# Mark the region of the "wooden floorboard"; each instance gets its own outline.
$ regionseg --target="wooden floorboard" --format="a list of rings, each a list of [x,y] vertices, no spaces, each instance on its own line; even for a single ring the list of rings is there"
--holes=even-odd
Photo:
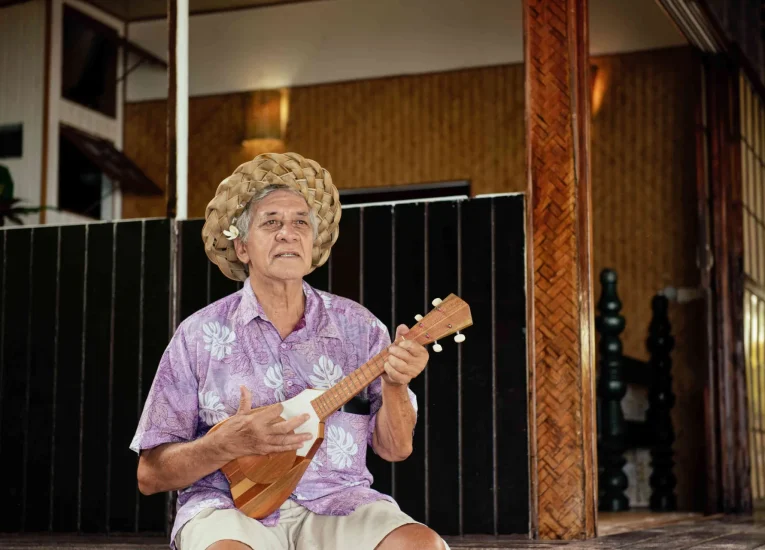
[[[702,520],[682,521],[629,532],[622,532],[585,541],[564,542],[560,541],[534,541],[517,536],[494,537],[488,536],[445,537],[452,550],[531,550],[552,549],[573,550],[588,549],[611,550],[619,549],[692,550],[765,550],[765,520],[751,517],[715,517]],[[163,537],[47,535],[0,535],[0,549],[76,549],[89,550],[136,549],[159,550],[168,548],[167,540]]]

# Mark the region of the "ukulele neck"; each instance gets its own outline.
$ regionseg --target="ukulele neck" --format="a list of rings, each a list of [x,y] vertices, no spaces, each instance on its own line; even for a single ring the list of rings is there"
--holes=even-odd
[[[417,315],[417,324],[410,328],[406,335],[398,338],[397,343],[406,340],[414,341],[424,346],[432,343],[439,339],[452,334],[472,325],[472,320],[469,307],[464,301],[451,293],[445,300],[436,299],[432,304],[436,307],[424,317]],[[322,421],[338,410],[377,378],[384,373],[384,364],[389,355],[387,348],[381,352],[311,402],[314,409]],[[465,336],[461,336],[456,342],[462,342]],[[435,351],[441,350],[439,346]]]
[[[389,354],[386,349],[355,370],[317,398],[311,402],[314,409],[322,421],[338,410],[346,403],[362,391],[384,372],[384,364]]]

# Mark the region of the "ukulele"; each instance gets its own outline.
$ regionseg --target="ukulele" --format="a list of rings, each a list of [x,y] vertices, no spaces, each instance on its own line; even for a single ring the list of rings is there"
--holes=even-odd
[[[281,403],[283,410],[281,417],[285,420],[306,413],[310,415],[310,419],[296,429],[296,433],[309,433],[313,436],[297,450],[261,455],[244,456],[233,460],[221,468],[229,484],[235,506],[246,515],[255,519],[265,518],[280,507],[293,492],[324,439],[324,421],[385,372],[383,364],[388,356],[387,348],[327,390],[317,389],[306,389],[294,397]],[[398,341],[413,340],[423,345],[433,343],[435,353],[443,350],[436,340],[456,333],[454,340],[460,344],[466,337],[458,331],[473,325],[468,304],[451,293],[445,300],[435,299],[432,303],[434,307],[425,317],[415,316],[417,323]],[[210,433],[220,427],[227,419],[212,427]],[[248,412],[251,414],[266,407],[260,407]]]

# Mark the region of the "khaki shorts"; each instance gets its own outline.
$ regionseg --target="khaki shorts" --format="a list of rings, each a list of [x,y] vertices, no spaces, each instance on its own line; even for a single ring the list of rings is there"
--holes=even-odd
[[[214,543],[223,540],[234,540],[250,546],[254,550],[373,550],[393,530],[407,524],[418,523],[389,501],[379,501],[359,507],[349,516],[326,516],[316,514],[289,499],[281,508],[279,525],[268,527],[234,509],[221,510],[213,509],[203,510],[188,522],[176,536],[176,543],[180,550],[204,550]]]

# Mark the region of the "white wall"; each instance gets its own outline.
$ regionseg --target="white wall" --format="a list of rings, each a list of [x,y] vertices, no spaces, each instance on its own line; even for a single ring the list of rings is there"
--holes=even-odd
[[[24,199],[22,204],[28,206],[39,206],[41,198],[43,123],[43,108],[45,89],[44,76],[45,24],[45,0],[35,0],[0,9],[0,125],[21,123],[23,127],[22,159],[0,159],[0,163],[9,168],[15,185],[15,196]],[[40,218],[36,214],[23,217],[25,223],[36,223]]]
[[[521,62],[523,58],[522,0],[325,0],[190,17],[190,95],[201,95],[312,84]],[[685,44],[685,40],[653,0],[590,0],[591,53],[600,54],[643,50]],[[167,94],[167,72],[154,67],[141,67],[128,77],[128,101],[164,98]],[[167,59],[167,20],[155,20],[129,24],[129,38],[162,58]]]
[[[122,146],[123,95],[121,85],[117,84],[117,111],[114,119],[61,98],[62,43],[63,21],[63,5],[67,4],[81,12],[117,30],[120,36],[124,35],[125,27],[124,23],[89,4],[76,0],[52,0],[52,15],[49,92],[51,99],[49,107],[48,128],[48,141],[47,204],[54,206],[58,205],[59,126],[62,122],[98,136],[112,141],[119,150]],[[121,218],[121,192],[116,192],[102,203],[102,219]],[[46,213],[47,223],[78,223],[91,220],[75,214],[63,212],[50,211]],[[118,75],[122,73],[121,52],[118,56]]]

